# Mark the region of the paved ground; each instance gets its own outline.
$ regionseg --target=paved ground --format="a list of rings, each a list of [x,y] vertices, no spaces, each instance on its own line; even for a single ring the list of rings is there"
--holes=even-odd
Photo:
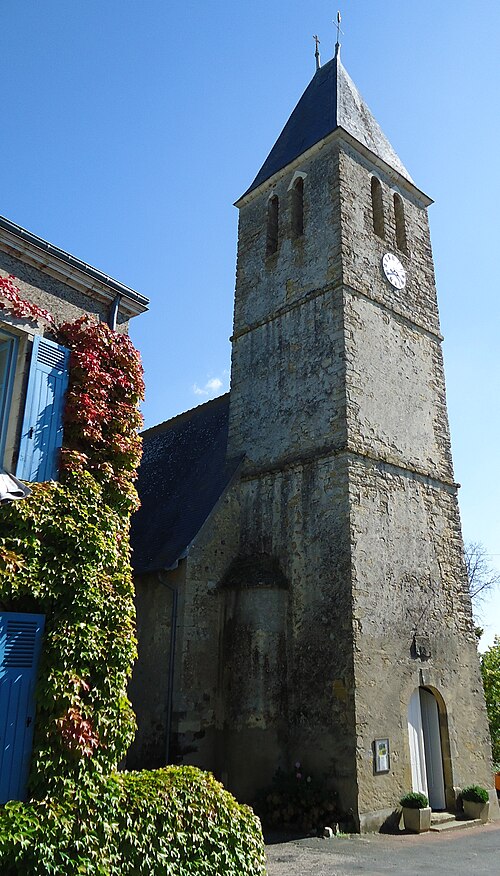
[[[500,876],[500,822],[494,822],[483,826],[440,833],[428,833],[420,835],[380,835],[341,837],[327,840],[312,838],[270,844],[266,846],[269,876],[356,876],[361,873],[367,876],[383,876],[389,874],[400,876],[434,876],[438,874],[452,874],[456,876]]]

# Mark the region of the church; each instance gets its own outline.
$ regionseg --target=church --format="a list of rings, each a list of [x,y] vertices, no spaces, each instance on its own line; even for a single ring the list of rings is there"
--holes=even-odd
[[[427,210],[432,201],[410,177],[343,66],[338,42],[333,60],[321,63],[252,183],[238,201],[239,223],[230,392],[146,431],[138,485],[142,506],[133,521],[132,539],[137,598],[139,654],[130,690],[139,728],[127,762],[129,769],[187,762],[212,771],[239,799],[251,801],[279,768],[288,769],[297,761],[333,789],[344,817],[360,832],[390,824],[402,794],[413,789],[427,794],[434,810],[454,810],[460,789],[473,782],[492,788],[491,751],[465,567],[457,494],[452,465],[439,320]]]

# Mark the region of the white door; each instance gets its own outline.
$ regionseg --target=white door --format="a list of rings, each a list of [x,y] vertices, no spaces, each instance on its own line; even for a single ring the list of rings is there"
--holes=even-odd
[[[410,751],[412,779],[412,787],[413,791],[422,793],[428,796],[427,778],[426,774],[425,753],[419,690],[420,689],[416,689],[411,697],[408,708],[408,727]]]
[[[437,701],[430,691],[420,688],[420,702],[424,744],[429,804],[433,810],[445,809],[445,792],[443,770],[441,742]]]

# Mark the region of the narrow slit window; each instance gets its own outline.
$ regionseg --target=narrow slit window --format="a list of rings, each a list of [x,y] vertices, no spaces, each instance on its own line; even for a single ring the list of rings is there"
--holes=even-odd
[[[402,198],[396,193],[394,195],[394,211],[395,217],[396,239],[397,246],[400,251],[407,252],[407,244],[404,209]]]
[[[304,211],[303,190],[304,186],[302,177],[298,177],[293,186],[291,192],[291,215],[292,235],[294,239],[301,237],[304,232]]]
[[[373,217],[373,226],[374,232],[380,237],[384,239],[385,235],[384,214],[382,188],[380,181],[377,177],[372,177],[371,182],[372,211]]]
[[[266,256],[269,256],[277,252],[278,246],[278,231],[279,209],[279,201],[277,196],[273,196],[268,202],[267,223]]]

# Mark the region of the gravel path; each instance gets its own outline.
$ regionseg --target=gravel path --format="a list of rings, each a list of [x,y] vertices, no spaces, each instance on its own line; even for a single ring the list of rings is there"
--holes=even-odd
[[[500,876],[500,822],[494,822],[483,826],[440,833],[431,833],[419,835],[380,835],[341,837],[327,840],[312,838],[273,843],[266,846],[268,865],[268,876],[356,876],[361,873],[370,876],[384,876],[389,873],[395,876],[432,876],[451,873],[455,876]]]

